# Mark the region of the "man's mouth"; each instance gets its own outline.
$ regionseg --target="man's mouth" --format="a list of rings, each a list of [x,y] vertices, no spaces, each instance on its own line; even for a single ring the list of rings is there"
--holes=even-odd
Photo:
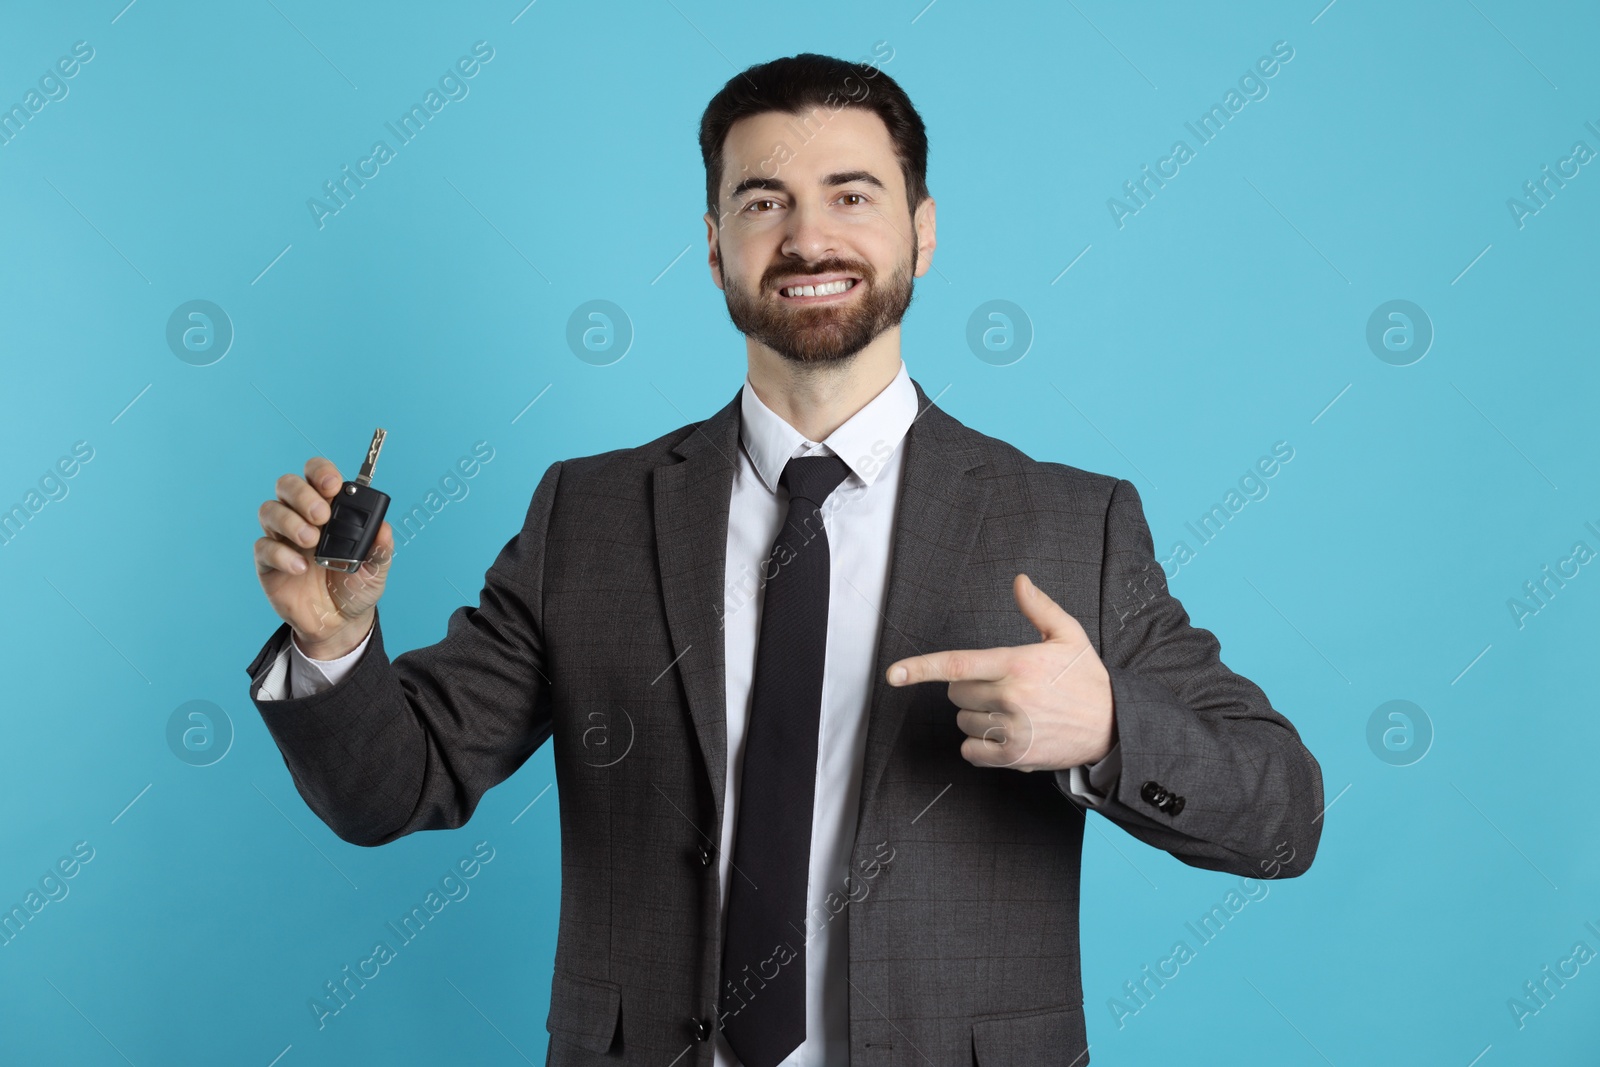
[[[852,277],[846,277],[823,281],[815,281],[788,285],[779,288],[778,292],[785,300],[800,303],[811,303],[837,299],[859,286],[860,279]]]

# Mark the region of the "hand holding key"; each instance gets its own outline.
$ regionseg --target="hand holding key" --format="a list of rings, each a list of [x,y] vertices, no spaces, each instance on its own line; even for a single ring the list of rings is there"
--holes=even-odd
[[[254,554],[258,577],[276,613],[289,624],[302,651],[315,659],[334,659],[356,648],[371,629],[375,605],[382,594],[394,548],[392,527],[382,519],[389,497],[370,488],[371,475],[385,434],[378,430],[355,482],[344,482],[335,464],[320,456],[307,461],[304,477],[287,473],[276,480],[277,499],[262,503],[258,514],[265,536],[255,541]]]

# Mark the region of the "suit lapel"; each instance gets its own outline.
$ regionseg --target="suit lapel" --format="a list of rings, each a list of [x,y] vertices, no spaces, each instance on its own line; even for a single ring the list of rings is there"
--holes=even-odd
[[[683,682],[693,725],[708,774],[720,826],[724,803],[726,760],[725,647],[721,619],[725,602],[726,543],[731,492],[739,443],[740,393],[729,404],[701,424],[673,449],[682,461],[657,467],[653,479],[654,524],[664,606],[672,639],[675,668]]]
[[[917,688],[891,688],[884,679],[888,665],[900,658],[938,650],[933,644],[948,615],[954,585],[974,547],[992,489],[967,472],[983,462],[968,430],[931,403],[914,379],[919,413],[902,444],[905,454],[890,553],[890,570],[873,674],[861,792],[861,814],[868,811]],[[688,435],[673,451],[683,460],[656,468],[653,483],[654,521],[664,603],[674,653],[720,820],[724,817],[726,763],[725,643],[720,622],[725,602],[726,536],[739,439],[740,393],[730,403]]]
[[[890,571],[873,675],[861,792],[859,827],[876,800],[878,785],[919,687],[892,688],[885,679],[888,666],[900,658],[943,650],[933,645],[944,625],[956,588],[978,536],[992,490],[981,480],[967,473],[983,462],[968,430],[933,404],[915,381],[919,413],[908,432],[891,551]]]

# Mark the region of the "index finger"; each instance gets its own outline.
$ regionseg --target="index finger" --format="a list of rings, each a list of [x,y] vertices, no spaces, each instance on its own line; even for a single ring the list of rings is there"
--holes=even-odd
[[[325,457],[316,456],[308,460],[305,466],[305,477],[307,482],[315,488],[326,498],[331,499],[338,491],[343,481],[337,467]]]
[[[929,681],[999,681],[1007,676],[1007,659],[1010,649],[957,650],[929,653],[899,660],[888,668],[887,677],[891,685],[906,685]]]

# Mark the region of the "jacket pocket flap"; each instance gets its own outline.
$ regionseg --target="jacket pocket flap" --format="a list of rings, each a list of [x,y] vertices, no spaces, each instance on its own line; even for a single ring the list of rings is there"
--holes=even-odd
[[[1089,1063],[1085,1024],[1081,1005],[1064,1005],[1045,1009],[978,1017],[973,1020],[972,1032],[975,1061],[980,1067],[1040,1067],[1047,1064],[1057,1067],[1085,1067]]]
[[[621,987],[614,983],[583,978],[557,970],[553,976],[550,1008],[546,1026],[550,1033],[585,1050],[602,1053],[610,1050],[615,1036],[620,1008]]]

